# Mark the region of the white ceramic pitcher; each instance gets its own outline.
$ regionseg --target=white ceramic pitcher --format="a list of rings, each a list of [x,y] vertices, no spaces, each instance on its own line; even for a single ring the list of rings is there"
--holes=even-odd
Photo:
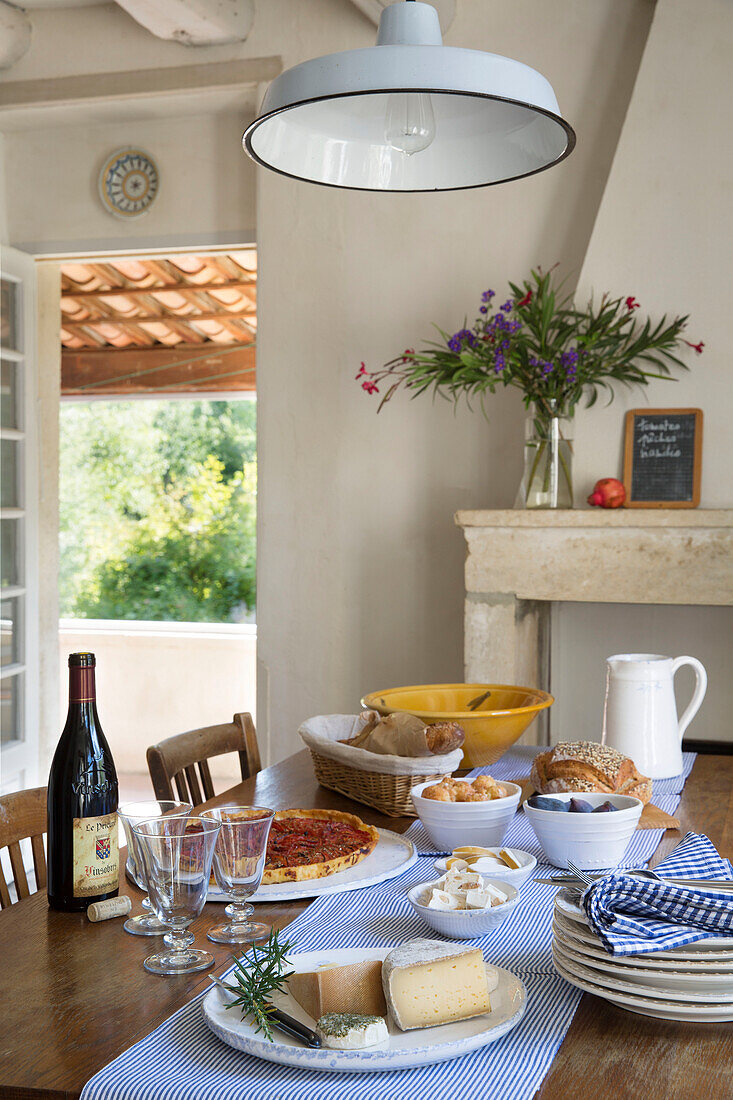
[[[652,654],[619,654],[607,658],[607,674],[602,742],[632,758],[641,773],[656,780],[679,775],[683,768],[681,748],[682,736],[702,703],[707,688],[707,673],[701,661],[689,656],[673,658]],[[677,714],[673,678],[677,669],[686,664],[692,666],[696,675],[696,684],[692,699],[679,720]]]

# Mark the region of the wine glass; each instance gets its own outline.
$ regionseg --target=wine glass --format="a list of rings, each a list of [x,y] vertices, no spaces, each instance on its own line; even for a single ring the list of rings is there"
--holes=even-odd
[[[270,936],[270,926],[250,920],[255,908],[246,900],[259,888],[264,868],[268,835],[275,810],[261,807],[227,804],[216,808],[202,811],[200,817],[218,822],[220,829],[214,854],[213,867],[215,879],[220,889],[230,900],[224,911],[229,920],[212,926],[206,936],[213,942],[225,944],[238,944],[247,943]]]
[[[139,880],[144,878],[144,868],[138,848],[138,841],[133,828],[138,822],[159,817],[188,817],[193,807],[191,803],[169,800],[149,800],[145,801],[126,803],[118,808],[118,814],[123,823],[127,839],[130,868],[134,880],[139,884]],[[123,927],[129,934],[148,936],[165,934],[167,927],[152,913],[150,900],[147,893],[141,904],[148,912],[128,919]]]
[[[210,968],[214,963],[214,957],[209,952],[191,948],[195,936],[187,930],[192,921],[200,914],[206,901],[215,845],[220,828],[219,821],[197,817],[179,818],[161,817],[140,822],[132,828],[136,835],[153,908],[157,916],[169,930],[163,938],[168,949],[145,958],[144,967],[150,972],[166,975],[189,973]]]

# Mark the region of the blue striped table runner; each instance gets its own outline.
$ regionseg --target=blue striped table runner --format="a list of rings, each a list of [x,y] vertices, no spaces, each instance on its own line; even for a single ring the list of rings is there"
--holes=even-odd
[[[436,1100],[448,1091],[470,1096],[490,1092],[493,1100],[528,1100],[534,1095],[549,1067],[572,1020],[582,993],[561,980],[553,970],[550,949],[553,887],[529,883],[523,891],[521,903],[499,929],[480,943],[486,958],[521,976],[528,990],[528,1008],[519,1026],[506,1037],[464,1058],[408,1071],[367,1074],[332,1074],[274,1065],[231,1049],[213,1036],[203,1020],[199,996],[90,1080],[82,1091],[82,1100],[304,1100],[383,1100],[386,1094],[403,1100]],[[404,895],[410,886],[433,877],[432,860],[423,857],[402,877],[363,891],[319,898],[285,931],[297,951],[320,950],[336,943],[342,948],[387,947],[420,936],[435,936],[411,910]]]
[[[531,1100],[549,1069],[575,1013],[582,993],[555,974],[551,954],[551,926],[555,888],[529,881],[522,890],[521,903],[500,927],[478,942],[487,960],[514,972],[526,983],[529,1006],[520,1024],[504,1038],[461,1059],[408,1071],[366,1074],[330,1074],[271,1064],[229,1048],[210,1032],[202,1015],[200,995],[94,1076],[82,1090],[82,1100],[345,1100],[384,1100],[384,1096],[399,1096],[400,1100],[439,1100],[447,1095],[491,1096],[493,1100]],[[418,936],[438,937],[413,912],[404,896],[412,885],[435,877],[435,852],[426,836],[429,855],[423,855],[403,876],[367,889],[318,899],[286,929],[296,951],[320,950],[336,944],[341,948],[389,947]],[[626,866],[645,862],[658,846],[661,830],[636,831],[625,856]],[[499,779],[528,774],[532,751],[518,750],[489,769]],[[523,815],[514,817],[505,844],[542,854]],[[671,813],[679,802],[679,793],[656,794],[654,803]],[[536,874],[544,877],[555,869],[539,862]],[[686,753],[686,774],[690,771],[695,755]],[[417,821],[408,832],[412,839],[421,827]]]

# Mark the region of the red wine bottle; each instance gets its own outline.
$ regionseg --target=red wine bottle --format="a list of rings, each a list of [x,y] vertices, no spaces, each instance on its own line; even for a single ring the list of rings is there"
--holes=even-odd
[[[112,756],[100,724],[96,708],[95,657],[93,653],[74,653],[69,655],[69,707],[67,719],[51,765],[48,786],[48,901],[51,908],[68,911],[84,911],[91,904],[117,895],[119,882],[118,824],[118,781]]]

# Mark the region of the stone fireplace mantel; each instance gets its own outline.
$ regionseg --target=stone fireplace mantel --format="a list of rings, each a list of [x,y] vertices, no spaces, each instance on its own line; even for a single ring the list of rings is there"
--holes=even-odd
[[[466,682],[498,682],[535,685],[549,690],[549,613],[551,601],[694,605],[733,605],[733,510],[667,509],[589,510],[523,510],[459,511],[454,518],[466,538],[464,665]],[[537,722],[533,726],[542,741],[543,728]]]

